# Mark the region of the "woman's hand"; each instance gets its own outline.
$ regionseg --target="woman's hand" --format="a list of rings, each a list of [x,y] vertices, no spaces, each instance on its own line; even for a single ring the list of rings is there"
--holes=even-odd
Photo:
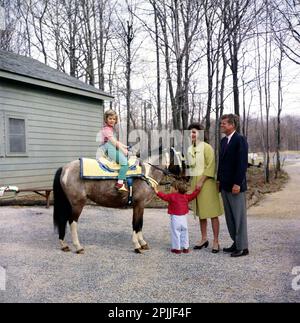
[[[198,182],[197,181],[196,187],[199,187],[201,190],[205,182],[208,178],[207,176],[203,175],[202,175]]]
[[[196,184],[196,188],[198,189],[202,189],[204,182],[203,184],[203,180],[199,180]]]
[[[198,182],[195,187],[195,189],[200,190],[202,189],[202,184],[201,186]]]
[[[196,189],[200,189],[201,190],[203,186],[204,182],[203,178],[202,178],[196,183],[195,187]]]

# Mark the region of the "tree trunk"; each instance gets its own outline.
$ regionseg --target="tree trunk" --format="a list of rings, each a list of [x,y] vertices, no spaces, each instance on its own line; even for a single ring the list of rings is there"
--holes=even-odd
[[[234,106],[234,110],[235,114],[239,116],[240,114],[239,95],[238,76],[238,49],[236,41],[236,37],[238,37],[238,35],[235,35],[233,38],[233,55],[231,59],[232,65],[231,65],[233,82],[233,86]],[[238,133],[240,131],[239,126],[237,129]]]
[[[126,37],[127,51],[126,72],[126,97],[127,117],[127,134],[126,138],[127,140],[127,144],[128,144],[130,129],[131,106],[131,64],[132,66],[131,47],[134,36],[133,33],[133,25],[127,21],[127,33]]]
[[[161,130],[162,130],[162,126],[161,107],[161,85],[160,68],[160,64],[159,45],[159,38],[158,31],[159,33],[158,26],[157,10],[156,8],[155,1],[154,4],[154,15],[155,31],[155,35],[156,55],[156,59],[157,79],[157,105],[158,125],[158,129]]]
[[[277,119],[276,140],[276,159],[275,178],[279,177],[278,176],[278,174],[281,170],[280,154],[281,146],[281,122],[282,102],[283,101],[282,94],[282,66],[283,52],[281,48],[280,53],[280,57],[278,67],[278,102]]]

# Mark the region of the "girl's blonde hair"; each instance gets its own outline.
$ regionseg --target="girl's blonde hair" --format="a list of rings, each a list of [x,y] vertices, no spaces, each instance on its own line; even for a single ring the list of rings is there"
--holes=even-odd
[[[117,114],[114,110],[110,109],[108,110],[104,113],[104,122],[107,122],[108,117],[110,116],[114,116],[116,120],[116,125],[118,122],[118,116]]]

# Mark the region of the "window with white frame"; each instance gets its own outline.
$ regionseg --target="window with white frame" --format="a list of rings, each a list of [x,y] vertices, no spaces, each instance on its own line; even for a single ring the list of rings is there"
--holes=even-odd
[[[23,156],[27,154],[26,129],[26,118],[20,116],[14,115],[6,115],[6,155],[9,156]]]

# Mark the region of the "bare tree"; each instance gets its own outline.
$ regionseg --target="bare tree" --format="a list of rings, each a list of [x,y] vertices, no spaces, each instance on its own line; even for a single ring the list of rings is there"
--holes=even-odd
[[[204,11],[206,31],[206,49],[207,71],[207,102],[205,120],[205,127],[207,139],[210,142],[211,115],[213,108],[213,97],[215,91],[215,117],[218,121],[220,114],[220,105],[224,103],[222,102],[224,93],[219,92],[221,85],[221,91],[224,91],[224,86],[226,69],[227,65],[227,61],[221,61],[222,54],[225,54],[224,30],[225,30],[220,22],[224,13],[224,9],[221,2],[220,7],[218,7],[218,2],[214,1],[206,1],[204,3]],[[219,130],[218,125],[216,122],[215,133],[215,150],[218,146],[219,138]],[[222,83],[220,83],[220,64],[225,62],[225,65],[223,64]],[[217,156],[217,149],[216,153]]]
[[[174,129],[179,129],[186,128],[188,123],[189,103],[189,88],[190,70],[192,66],[196,61],[190,62],[191,56],[191,50],[193,42],[199,30],[199,26],[201,19],[201,1],[197,0],[188,0],[184,2],[177,0],[172,0],[168,2],[165,0],[156,2],[157,16],[162,32],[163,52],[165,60],[167,79],[172,111],[172,119]],[[176,91],[174,87],[174,78],[176,79]],[[174,58],[175,65],[173,70],[172,62]],[[175,69],[175,77],[172,76]]]
[[[105,74],[106,56],[108,48],[109,42],[112,36],[111,34],[112,22],[113,24],[112,17],[116,2],[112,2],[108,0],[93,0],[92,4],[93,20],[94,25],[93,28],[95,36],[94,45],[94,49],[96,56],[99,88],[104,91],[105,87]]]
[[[207,84],[208,88],[207,93],[208,97],[207,98],[207,104],[205,120],[206,124],[205,125],[205,129],[208,137],[209,136],[211,124],[211,115],[213,95],[213,80],[215,72],[215,50],[213,46],[213,41],[214,29],[216,26],[216,19],[218,18],[216,9],[214,5],[210,1],[206,0],[204,4],[204,8],[206,31],[206,48],[207,70]],[[209,142],[209,137],[208,140]]]
[[[218,46],[216,50],[216,63],[215,100],[215,145],[214,145],[216,165],[218,165],[219,145],[221,138],[219,119],[223,114],[224,108],[225,85],[226,75],[228,64],[227,54],[228,48],[226,45],[225,36],[226,30],[224,29],[222,24],[219,24],[219,30],[217,36],[217,40]],[[221,14],[224,12],[221,10]]]
[[[84,63],[83,68],[84,66],[85,72],[86,82],[94,86],[95,84],[95,79],[94,56],[94,52],[93,47],[95,40],[95,36],[94,31],[92,27],[93,21],[95,17],[93,15],[92,8],[93,0],[80,0],[81,22],[81,31],[83,36],[82,38],[82,48],[84,59]]]
[[[259,105],[260,117],[261,127],[262,131],[259,133],[261,146],[263,152],[264,158],[264,164],[266,161],[266,151],[265,138],[264,127],[263,106],[263,89],[261,77],[260,72],[261,74],[261,65],[262,67],[261,58],[261,47],[259,23],[260,23],[259,18],[258,16],[255,16],[256,28],[256,40],[255,38],[256,43],[255,52],[256,52],[255,59],[255,67],[257,83],[257,88],[259,96]],[[257,7],[257,0],[256,0],[254,6],[255,4],[255,10]],[[266,167],[266,163],[264,166]]]
[[[134,24],[134,15],[135,7],[130,3],[126,0],[126,5],[125,12],[122,17],[120,12],[117,13],[119,24],[115,28],[115,32],[118,36],[118,40],[120,44],[119,48],[113,46],[116,51],[117,51],[119,56],[125,65],[125,72],[124,70],[126,86],[125,87],[126,110],[127,114],[126,122],[127,132],[127,144],[130,130],[130,121],[134,124],[134,119],[131,113],[131,109],[132,87],[131,83],[132,73],[132,66],[134,58],[140,46],[134,47],[134,40],[136,36],[136,28]],[[126,22],[124,21],[126,18]]]
[[[299,0],[285,0],[281,1],[273,0],[272,3],[272,9],[275,13],[278,18],[273,29],[275,31],[274,35],[281,44],[283,52],[290,60],[299,65],[300,65],[300,49],[299,51],[300,43],[300,4]],[[285,35],[284,39],[280,36],[284,30]]]
[[[161,84],[160,65],[160,53],[159,34],[159,27],[158,23],[157,10],[156,5],[154,0],[152,3],[154,11],[154,16],[155,36],[156,58],[157,81],[157,103],[158,123],[158,129],[161,130],[162,128],[161,106]]]
[[[30,7],[27,1],[23,2],[22,1],[22,5],[20,7],[20,14],[24,22],[24,29],[25,27],[24,34],[26,42],[25,47],[26,54],[30,57],[32,56],[32,35],[31,31],[30,14]]]
[[[44,58],[44,62],[47,66],[48,62],[47,40],[47,39],[45,35],[45,30],[43,26],[45,25],[45,19],[48,7],[49,1],[49,0],[36,1],[34,2],[33,0],[29,0],[31,14],[32,20],[32,24],[35,36],[37,40],[37,44],[33,43],[34,46],[37,47],[42,54]]]
[[[224,17],[223,21],[226,32],[226,38],[228,43],[230,56],[228,63],[232,73],[233,94],[234,102],[234,110],[235,114],[240,115],[239,90],[238,79],[239,81],[239,54],[241,46],[248,34],[252,27],[254,19],[259,12],[252,6],[252,2],[249,0],[224,0]]]
[[[271,66],[272,48],[272,43],[269,35],[270,31],[270,26],[272,23],[272,18],[270,13],[269,0],[265,0],[266,15],[265,24],[265,46],[264,44],[265,52],[265,58],[264,81],[265,101],[266,123],[266,137],[265,135],[266,143],[266,151],[265,174],[265,181],[269,184],[270,176],[270,171],[269,167],[270,163],[270,137],[269,126],[270,106],[271,108],[270,95],[271,90],[270,87],[270,70]]]
[[[27,37],[25,28],[23,24],[22,25],[23,9],[22,2],[15,0],[0,0],[0,6],[1,12],[5,16],[0,18],[4,19],[1,21],[0,32],[0,48],[4,50],[11,51],[18,53],[25,53],[27,54],[31,47],[26,41]],[[26,15],[28,19],[28,12]]]
[[[281,148],[281,115],[283,104],[282,80],[282,68],[283,56],[284,54],[282,46],[282,42],[281,41],[279,42],[280,46],[280,52],[278,62],[278,85],[277,90],[278,94],[277,105],[277,119],[276,117],[277,122],[275,130],[276,132],[276,149],[275,147],[276,157],[275,178],[277,178],[278,174],[281,170],[280,152]]]

